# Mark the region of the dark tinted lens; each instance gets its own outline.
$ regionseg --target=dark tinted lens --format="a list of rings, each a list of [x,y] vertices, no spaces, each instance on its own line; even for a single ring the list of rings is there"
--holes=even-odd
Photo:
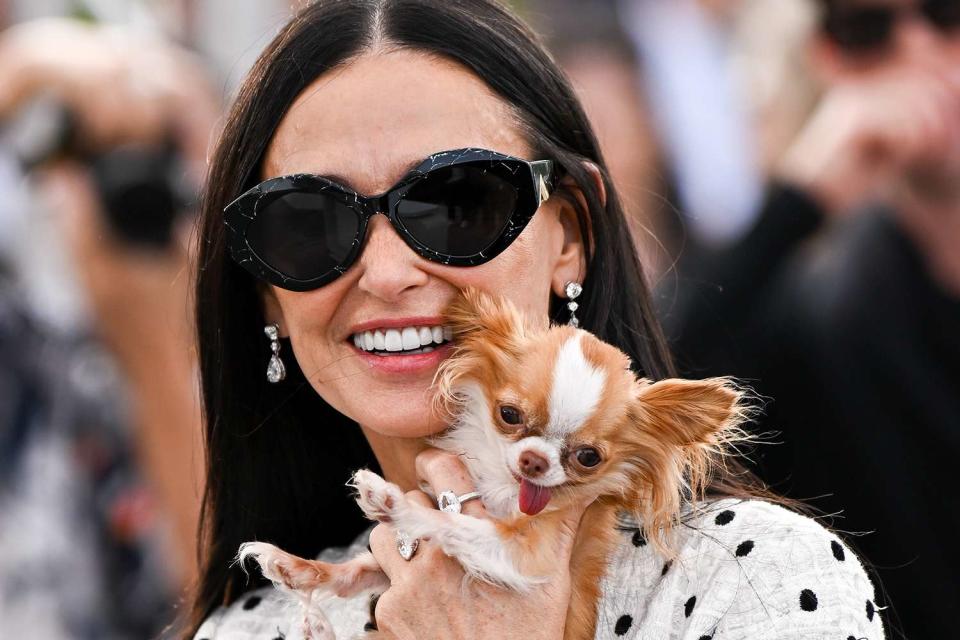
[[[265,204],[261,202],[259,212],[247,230],[246,238],[251,248],[263,262],[288,277],[300,280],[309,280],[322,276],[346,261],[358,232],[359,218],[354,211],[334,198],[322,193],[288,192]]]
[[[462,165],[439,169],[430,173],[410,189],[398,205],[397,214],[401,223],[414,238],[423,245],[441,254],[458,257],[471,256],[481,252],[497,239],[507,224],[517,204],[518,192],[514,185],[489,167],[474,165]]]
[[[870,7],[839,12],[829,16],[826,25],[826,31],[839,46],[852,52],[864,52],[882,48],[888,44],[897,17],[895,9],[888,7]]]
[[[947,31],[960,27],[960,0],[926,0],[922,6],[923,12],[932,23],[942,30]]]

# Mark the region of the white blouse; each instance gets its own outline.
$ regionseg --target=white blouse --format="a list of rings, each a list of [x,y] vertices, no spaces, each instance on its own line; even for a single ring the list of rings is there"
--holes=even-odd
[[[613,552],[603,586],[595,639],[676,640],[882,640],[885,634],[873,586],[858,558],[832,533],[812,519],[773,504],[757,500],[723,499],[706,504],[684,519],[675,532],[674,545],[680,551],[675,561],[667,563],[643,538],[637,528],[621,527],[622,541]],[[248,593],[228,607],[220,607],[201,625],[194,640],[302,640],[300,605],[270,586]],[[323,607],[339,638],[352,638],[361,635],[370,616],[368,599],[332,600]],[[336,562],[366,549],[368,531],[346,549],[330,549],[319,555],[322,560]]]

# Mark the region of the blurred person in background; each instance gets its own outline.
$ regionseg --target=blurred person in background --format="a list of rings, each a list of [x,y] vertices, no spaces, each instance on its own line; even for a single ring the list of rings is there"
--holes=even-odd
[[[189,305],[186,243],[190,220],[181,213],[197,195],[188,186],[200,182],[217,109],[204,70],[194,57],[152,35],[69,20],[53,19],[15,25],[0,35],[0,153],[7,161],[0,208],[5,214],[2,244],[6,265],[0,288],[0,547],[0,636],[43,638],[143,638],[158,634],[172,618],[175,597],[196,575],[194,542],[201,484],[199,424]],[[25,191],[15,174],[22,169],[29,177]],[[60,297],[80,302],[50,304]]]
[[[683,239],[683,223],[675,206],[673,183],[651,111],[644,84],[642,66],[635,49],[620,20],[617,0],[537,0],[520,3],[524,16],[545,38],[547,46],[569,78],[595,128],[600,145],[611,171],[611,179],[621,193],[633,237],[650,282],[654,283],[669,269]]]
[[[823,96],[773,171],[766,202],[754,227],[734,246],[714,252],[681,280],[678,290],[661,290],[662,316],[687,374],[734,374],[751,379],[772,401],[763,426],[782,431],[782,445],[757,451],[759,472],[780,490],[842,517],[836,524],[846,531],[867,533],[859,539],[859,548],[875,566],[892,608],[890,623],[908,638],[951,637],[956,633],[946,605],[960,599],[960,554],[954,542],[960,523],[960,502],[952,488],[952,468],[960,454],[960,0],[823,0],[808,52],[812,70],[823,86]]]

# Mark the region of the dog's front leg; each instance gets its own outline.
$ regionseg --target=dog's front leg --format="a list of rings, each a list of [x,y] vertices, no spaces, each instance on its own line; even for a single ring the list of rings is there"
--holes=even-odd
[[[411,537],[427,540],[437,545],[448,555],[457,559],[469,575],[490,583],[523,592],[543,580],[522,573],[508,540],[503,539],[493,521],[460,514],[441,512],[408,500],[400,488],[369,471],[357,471],[351,484],[358,490],[357,501],[368,517],[391,525]]]
[[[237,558],[242,563],[249,558],[254,558],[260,567],[262,574],[280,588],[309,599],[313,595],[321,597],[334,596],[348,598],[365,591],[385,591],[389,586],[389,581],[371,553],[364,552],[348,561],[338,564],[306,559],[284,552],[272,544],[260,542],[249,542],[241,545]]]

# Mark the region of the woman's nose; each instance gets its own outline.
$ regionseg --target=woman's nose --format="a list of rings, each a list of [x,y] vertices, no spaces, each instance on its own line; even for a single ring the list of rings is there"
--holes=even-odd
[[[375,215],[370,219],[365,244],[357,263],[362,270],[357,286],[362,290],[385,301],[396,301],[406,290],[427,284],[429,275],[420,268],[421,259],[401,238],[384,215]]]

